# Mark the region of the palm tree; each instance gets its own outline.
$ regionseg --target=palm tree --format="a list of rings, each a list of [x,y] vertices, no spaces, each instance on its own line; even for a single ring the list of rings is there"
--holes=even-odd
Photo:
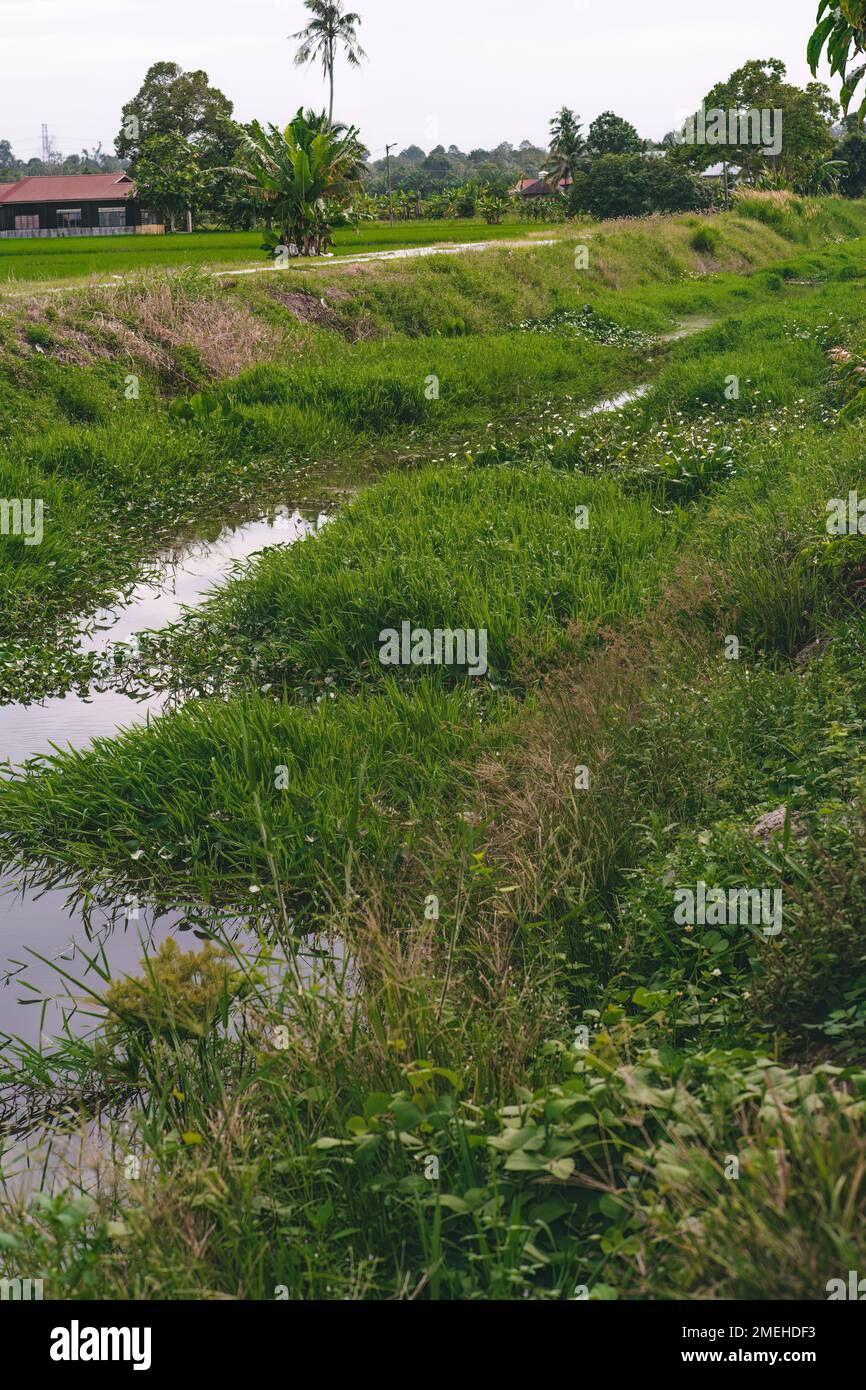
[[[321,255],[331,243],[330,227],[344,221],[360,182],[360,174],[366,153],[355,127],[330,127],[324,116],[300,110],[284,129],[252,121],[246,137],[247,165],[232,171],[245,179],[262,197],[272,228],[266,235],[266,245],[275,255],[277,247],[295,244],[301,255]]]
[[[356,27],[362,22],[359,14],[343,10],[342,0],[305,0],[305,5],[312,17],[304,28],[290,37],[301,41],[295,57],[295,64],[303,67],[319,59],[330,83],[329,121],[333,121],[334,91],[334,72],[338,46],[342,46],[349,65],[358,67],[362,58],[367,56],[357,39]]]
[[[551,177],[549,181],[555,191],[561,179],[574,179],[585,153],[585,142],[581,134],[581,124],[575,113],[564,106],[550,122],[550,143]]]

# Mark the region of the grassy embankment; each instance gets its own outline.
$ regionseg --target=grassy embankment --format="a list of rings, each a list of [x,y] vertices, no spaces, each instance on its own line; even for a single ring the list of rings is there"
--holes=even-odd
[[[133,583],[145,558],[161,545],[212,527],[231,510],[291,500],[309,460],[360,455],[379,465],[400,448],[422,454],[514,416],[557,428],[556,417],[654,374],[667,349],[646,339],[684,315],[717,312],[750,303],[765,292],[762,279],[722,273],[770,265],[806,244],[814,247],[813,274],[832,241],[861,229],[862,208],[828,202],[785,210],[768,201],[703,225],[688,217],[592,228],[590,268],[574,270],[573,236],[554,247],[409,263],[307,270],[302,279],[271,276],[215,283],[195,274],[107,291],[94,290],[7,306],[0,316],[0,423],[5,441],[0,454],[0,496],[43,499],[45,537],[40,547],[10,536],[0,550],[2,690],[7,699],[63,688],[74,676],[66,618],[91,611]],[[584,313],[572,332],[520,333],[512,325],[558,313]],[[201,396],[217,410],[171,414],[173,400]],[[584,316],[589,303],[601,318]]]
[[[858,392],[865,329],[863,243],[796,254],[772,274],[650,285],[615,300],[599,289],[595,307],[634,329],[687,313],[719,313],[715,328],[667,350],[654,391],[620,417],[553,421],[545,434],[514,420],[454,461],[383,479],[312,540],[265,557],[161,643],[150,678],[223,695],[3,786],[0,801],[7,848],[52,872],[174,901],[264,905],[285,951],[298,924],[341,937],[355,969],[325,990],[207,955],[191,992],[188,965],[167,951],[137,985],[111,985],[107,1036],[63,1045],[48,1059],[23,1051],[18,1082],[35,1098],[126,1086],[137,1115],[142,1177],[94,1206],[61,1196],[5,1221],[13,1263],[43,1270],[54,1292],[152,1296],[349,1296],[574,1296],[825,1297],[824,1284],[862,1262],[866,999],[862,944],[863,620],[858,608],[862,539],[826,533],[826,504],[862,481]],[[411,669],[387,680],[376,659],[377,632],[406,618],[417,625],[489,628],[489,679]],[[673,888],[697,883],[782,887],[783,932],[675,924]],[[235,409],[272,409],[276,372],[256,370],[225,395]],[[782,807],[778,835],[754,832],[758,815]],[[574,527],[574,507],[589,506],[589,529]],[[556,334],[524,332],[537,351]]]

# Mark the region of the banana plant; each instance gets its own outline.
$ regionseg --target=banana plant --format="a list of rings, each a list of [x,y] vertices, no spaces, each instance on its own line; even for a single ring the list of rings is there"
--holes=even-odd
[[[295,247],[301,256],[324,255],[331,243],[331,228],[350,219],[349,209],[358,190],[366,153],[355,127],[331,126],[326,117],[301,109],[283,130],[272,124],[265,126],[252,121],[246,136],[246,166],[233,169],[262,199],[269,227],[265,235],[265,248],[275,257],[281,247]]]
[[[838,194],[843,175],[848,166],[847,161],[842,159],[820,160],[807,178],[805,192],[819,196],[826,194]]]

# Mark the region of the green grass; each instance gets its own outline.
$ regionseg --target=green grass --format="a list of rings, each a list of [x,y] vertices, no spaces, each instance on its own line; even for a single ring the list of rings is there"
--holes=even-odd
[[[102,275],[124,275],[141,270],[189,267],[218,269],[269,265],[259,231],[178,233],[159,236],[93,237],[0,241],[0,282],[14,282],[16,287],[33,283],[82,279]],[[528,237],[530,229],[516,221],[496,226],[469,219],[448,221],[423,221],[389,224],[364,223],[356,230],[349,228],[336,229],[332,253],[336,257],[454,242],[468,242]]]
[[[167,723],[156,740],[143,728],[131,730],[123,740],[99,743],[88,757],[67,764],[103,789],[84,806],[66,775],[46,777],[58,815],[73,814],[84,873],[96,882],[124,881],[130,871],[148,890],[158,882],[167,896],[177,887],[192,902],[218,901],[250,909],[279,881],[282,903],[321,911],[344,894],[355,864],[395,873],[421,819],[438,802],[451,802],[467,782],[459,764],[479,742],[481,729],[497,712],[467,690],[446,692],[424,682],[405,692],[392,685],[367,698],[302,710],[259,697],[228,707],[220,702],[192,702]],[[142,784],[152,787],[153,799],[141,795]],[[49,835],[42,845],[52,859]]]
[[[607,282],[567,289],[550,249],[496,280],[496,266],[390,268],[328,327],[300,328],[306,356],[293,377],[282,360],[206,388],[222,413],[208,425],[176,420],[211,456],[232,431],[326,427],[344,450],[353,431],[383,442],[393,422],[437,457],[376,481],[314,539],[254,562],[165,639],[162,679],[221,692],[80,753],[52,757],[0,785],[4,856],[48,881],[184,904],[197,931],[224,939],[225,954],[150,953],[137,983],[91,985],[104,1021],[38,1050],[10,1043],[2,1078],[34,1114],[111,1098],[128,1106],[126,1128],[107,1118],[109,1141],[142,1157],[143,1177],[84,1197],[73,1187],[0,1210],[0,1257],[45,1278],[53,1296],[487,1300],[592,1298],[825,1299],[827,1280],[863,1266],[866,998],[862,935],[866,748],[862,537],[828,534],[826,501],[863,487],[862,424],[852,416],[863,362],[862,241],[820,250],[812,241],[858,211],[758,199],[767,245],[754,242],[754,221],[714,219],[715,259],[751,250],[766,267],[787,241],[782,269],[687,279],[688,218],[608,232]],[[405,618],[420,625],[488,626],[492,680],[417,668],[386,679],[376,658],[378,631]],[[782,888],[782,935],[675,922],[673,888],[697,882]],[[645,347],[610,330],[659,331],[690,312],[716,317],[713,327],[656,355],[653,390],[618,416],[581,418],[575,408],[620,360],[626,383]],[[412,378],[431,356],[442,366],[446,421],[469,427],[456,448],[438,441]],[[99,411],[72,372],[25,443],[35,458],[59,411]],[[252,931],[234,944],[215,927],[213,910],[250,904]],[[323,953],[313,980],[294,956],[299,929],[314,928]],[[536,361],[538,404],[515,409],[510,393]],[[79,454],[71,449],[43,471],[70,484]],[[779,833],[756,838],[757,817],[782,808]],[[583,386],[559,366],[565,348],[581,366]],[[467,301],[459,334],[447,332],[460,292]],[[574,506],[589,504],[589,530],[574,528]],[[369,314],[370,342],[345,341]],[[480,395],[494,427],[470,412]]]
[[[560,247],[460,261],[383,267],[354,294],[333,300],[325,323],[300,323],[273,286],[244,287],[245,299],[194,276],[146,284],[120,298],[103,293],[44,310],[36,321],[13,312],[0,326],[6,345],[0,376],[0,416],[10,435],[0,476],[4,495],[42,497],[46,509],[47,539],[39,549],[10,537],[0,553],[5,597],[0,623],[7,645],[3,685],[9,695],[61,688],[71,677],[69,643],[60,632],[67,615],[86,613],[132,582],[149,552],[236,506],[285,493],[294,473],[312,458],[361,453],[379,469],[385,449],[442,458],[487,450],[490,435],[506,436],[531,452],[539,436],[552,445],[583,405],[655,375],[667,356],[673,365],[659,383],[659,402],[671,380],[681,409],[722,400],[728,412],[744,414],[766,399],[792,400],[816,370],[816,343],[792,342],[785,353],[764,351],[777,309],[762,307],[753,324],[753,347],[726,354],[719,335],[706,334],[707,344],[653,345],[647,339],[684,315],[746,315],[769,298],[760,274],[684,282],[681,271],[623,297],[593,281],[576,283],[565,242]],[[769,297],[780,312],[812,300],[845,317],[862,251],[858,241],[789,258],[790,277]],[[210,380],[224,350],[213,343],[241,342],[232,360],[267,354],[270,359],[223,383]],[[225,409],[187,421],[168,414],[171,398],[198,389]],[[128,351],[138,355],[139,399],[127,400]],[[738,403],[724,403],[724,381],[732,371],[742,382]],[[630,265],[634,230],[622,233],[623,273]],[[329,285],[312,280],[309,302],[318,309]],[[826,301],[820,288],[795,281],[818,276],[828,284]],[[554,328],[546,333],[517,327],[526,323]]]
[[[328,681],[339,689],[363,679],[382,680],[380,633],[409,621],[414,628],[486,631],[489,679],[495,686],[513,682],[526,651],[523,634],[532,632],[532,660],[539,666],[592,637],[599,627],[641,609],[655,589],[661,572],[678,542],[677,518],[661,518],[649,498],[627,498],[607,480],[495,465],[424,469],[406,478],[393,474],[344,511],[316,537],[264,557],[252,573],[223,590],[192,627],[166,646],[170,669],[185,672],[185,653],[206,652],[207,668],[195,677],[207,688],[255,676],[270,688],[320,687]],[[574,521],[580,508],[588,508],[588,528],[579,530]],[[464,670],[442,666],[441,676],[464,679]]]

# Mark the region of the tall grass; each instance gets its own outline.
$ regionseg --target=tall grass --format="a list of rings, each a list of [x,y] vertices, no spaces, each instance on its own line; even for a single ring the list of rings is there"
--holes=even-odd
[[[0,1214],[1,1258],[45,1275],[51,1293],[116,1297],[543,1298],[750,1297],[826,1298],[826,1281],[862,1261],[863,1042],[866,1016],[856,925],[862,915],[863,639],[860,536],[829,536],[825,504],[860,482],[860,426],[843,420],[825,349],[862,342],[862,315],[840,286],[795,285],[794,277],[719,283],[717,309],[737,314],[690,345],[673,346],[656,390],[617,419],[565,417],[541,439],[504,428],[449,462],[385,477],[313,539],[252,566],[171,637],[171,651],[201,683],[236,682],[234,699],[203,701],[80,754],[52,758],[0,787],[6,854],[88,891],[133,889],[187,906],[207,934],[216,930],[201,907],[257,903],[245,942],[224,941],[226,956],[149,958],[136,985],[107,982],[91,1004],[105,1013],[90,1037],[67,1036],[53,1050],[9,1048],[3,1081],[38,1109],[73,1093],[84,1116],[122,1095],[127,1124],[109,1118],[103,1182],[96,1202],[67,1188],[26,1208],[11,1197]],[[377,628],[402,621],[490,626],[495,690],[423,671],[386,682],[376,660]],[[785,888],[786,927],[778,941],[673,922],[672,885],[699,879],[738,886],[755,878]],[[673,246],[692,235],[687,221],[662,224],[655,259],[669,280],[619,312],[632,328],[714,298],[712,286],[677,286]],[[277,408],[291,387],[279,371],[247,377],[248,411]],[[303,971],[295,937],[315,927],[326,950],[314,979]],[[347,409],[370,388],[366,377],[342,396],[325,373],[322,388]],[[138,1179],[119,1171],[127,1150],[143,1161]],[[724,1180],[729,1155],[741,1162],[740,1184]],[[589,529],[574,527],[574,506],[589,504]],[[731,372],[741,378],[739,398],[719,389]],[[755,830],[767,810],[777,832]]]

